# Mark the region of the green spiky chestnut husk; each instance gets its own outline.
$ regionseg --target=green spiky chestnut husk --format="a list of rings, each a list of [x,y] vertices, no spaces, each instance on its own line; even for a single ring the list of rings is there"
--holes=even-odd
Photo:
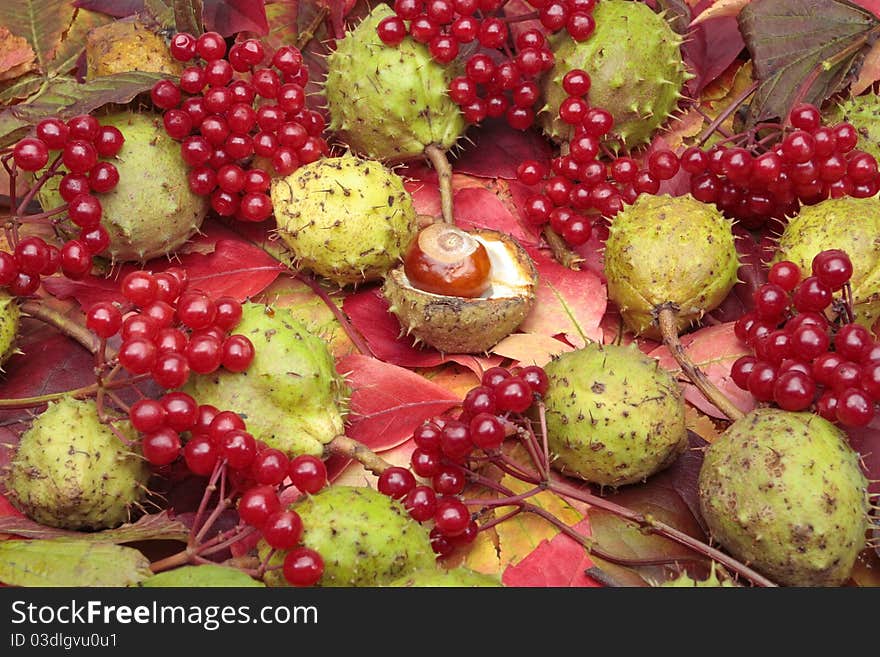
[[[16,341],[20,320],[20,311],[19,306],[15,299],[5,291],[0,291],[0,367],[15,350]]]
[[[609,137],[618,139],[629,149],[649,142],[655,131],[666,122],[677,106],[685,82],[692,76],[686,71],[680,48],[683,38],[673,30],[664,18],[642,3],[625,0],[602,0],[592,12],[596,22],[595,32],[585,41],[577,42],[563,32],[553,41],[554,65],[546,77],[543,88],[545,103],[539,114],[539,119],[546,134],[559,141],[569,141],[574,129],[560,119],[558,112],[561,104],[568,96],[562,85],[565,74],[573,69],[584,69],[591,77],[589,104],[608,110],[614,118],[614,126]]]
[[[183,389],[204,404],[209,404],[241,414],[246,419],[248,431],[258,440],[289,455],[309,454],[320,457],[323,453],[323,446],[344,431],[343,410],[347,387],[335,370],[333,358],[324,340],[311,333],[284,308],[270,308],[260,304],[244,303],[242,319],[234,332],[249,337],[255,348],[255,356],[248,370],[242,374],[219,370],[208,375],[193,375]]]
[[[435,559],[427,529],[412,519],[401,503],[370,488],[335,485],[326,488],[314,496],[307,496],[289,507],[301,516],[304,528],[301,544],[318,552],[324,561],[324,572],[317,585],[327,587],[380,586],[416,570],[435,567]],[[281,569],[268,571],[263,580],[270,586],[286,586]],[[285,554],[280,552],[270,560],[270,565],[281,565]],[[263,558],[268,552],[268,545],[262,541],[257,550]]]
[[[722,436],[708,447],[700,473],[698,490],[702,514],[713,536],[727,551],[778,583],[795,586],[837,586],[848,580],[857,556],[864,545],[868,519],[867,481],[861,470],[858,454],[850,448],[842,431],[818,415],[766,408],[753,411],[730,426]]]
[[[880,235],[880,200],[876,197],[861,199],[849,198],[829,199],[814,205],[802,207],[798,214],[790,219],[779,241],[774,262],[786,260],[796,263],[804,277],[811,275],[813,258],[821,251],[831,249],[840,249],[846,252],[853,264],[853,274],[850,282],[853,298],[853,309],[856,321],[871,329],[880,318],[880,239],[865,237]]]
[[[836,105],[827,113],[826,122],[833,124],[844,122],[850,122],[859,134],[858,149],[869,153],[880,161],[880,100],[873,92],[856,97],[847,99]]]
[[[386,4],[378,4],[364,20],[337,43],[336,49],[327,59],[328,72],[324,89],[330,116],[329,128],[350,148],[361,155],[388,162],[400,162],[421,157],[427,145],[435,145],[443,151],[450,149],[464,132],[465,123],[459,108],[449,97],[447,91],[452,75],[451,68],[437,63],[431,58],[428,48],[407,36],[398,46],[387,46],[377,37],[376,28],[381,20],[395,13]]]
[[[110,235],[110,245],[104,253],[115,261],[142,261],[172,253],[198,231],[209,210],[208,198],[195,195],[188,186],[188,169],[180,155],[180,146],[166,134],[160,114],[123,111],[100,117],[102,125],[114,126],[122,132],[125,142],[117,156],[105,159],[115,165],[119,173],[119,183],[112,191],[98,195],[103,211],[101,222]],[[52,177],[40,191],[37,196],[44,209],[49,210],[65,203],[58,192],[60,177]],[[66,229],[73,235],[79,234],[78,228],[66,221]]]
[[[627,326],[637,334],[659,339],[660,334],[654,320],[656,309],[663,304],[672,303],[678,308],[677,323],[680,332],[699,320],[704,314],[718,306],[736,283],[738,259],[730,222],[713,206],[699,202],[690,195],[676,197],[643,195],[616,216],[611,224],[605,250],[605,270],[609,297],[618,307]]]
[[[438,567],[434,567],[416,570],[391,582],[386,586],[393,587],[451,587],[455,588],[470,587],[499,587],[503,586],[498,577],[474,571],[464,567],[446,569]]]
[[[545,366],[550,385],[545,396],[547,435],[554,467],[563,472],[600,485],[620,486],[641,481],[672,463],[687,446],[684,399],[679,386],[668,372],[660,367],[658,361],[643,354],[633,346],[602,345],[592,342],[581,349],[563,354]]]
[[[100,422],[95,401],[64,398],[51,404],[22,435],[5,482],[8,497],[15,506],[33,520],[48,526],[77,530],[97,530],[114,527],[130,519],[132,506],[137,505],[145,498],[150,470],[145,460],[122,442],[107,425]],[[116,430],[130,441],[136,440],[136,433],[126,420],[113,423]]]
[[[302,167],[286,177],[274,179],[271,194],[279,234],[293,253],[299,266],[325,277],[342,286],[381,279],[384,274],[399,262],[406,248],[417,232],[416,214],[411,197],[399,176],[378,162],[347,154],[337,158],[325,158]]]
[[[415,288],[410,283],[402,266],[390,271],[386,277],[382,291],[389,303],[389,311],[395,315],[400,323],[402,332],[413,337],[417,343],[424,343],[446,353],[477,353],[486,352],[516,329],[528,315],[535,301],[538,281],[537,272],[529,255],[512,237],[493,230],[484,229],[469,232],[472,236],[483,244],[489,256],[493,283],[489,290],[480,297],[469,298],[436,294]]]

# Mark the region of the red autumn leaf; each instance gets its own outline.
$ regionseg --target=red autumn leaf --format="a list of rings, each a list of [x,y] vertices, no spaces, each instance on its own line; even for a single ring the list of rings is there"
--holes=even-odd
[[[593,563],[583,546],[565,534],[560,533],[550,541],[545,540],[530,554],[516,564],[507,568],[502,575],[503,585],[511,587],[601,587],[601,583],[585,574],[586,569],[593,567]],[[590,535],[590,526],[588,518],[573,526],[575,530],[585,535]]]
[[[415,373],[397,366],[366,356],[354,354],[342,358],[337,364],[337,371],[345,375],[352,392],[349,410],[347,435],[378,451],[390,449],[409,439],[414,429],[425,420],[442,413],[460,403],[461,399],[455,394]]]
[[[549,142],[536,131],[521,131],[511,128],[505,120],[490,120],[483,123],[473,136],[473,144],[467,146],[460,156],[454,160],[453,165],[456,172],[479,177],[515,179],[517,165],[526,160],[536,160],[548,165],[551,155]]]
[[[467,230],[482,229],[492,229],[512,236],[524,247],[537,244],[537,239],[532,230],[528,228],[508,208],[495,193],[485,188],[471,187],[457,190],[454,197],[454,211],[456,224]]]
[[[775,245],[766,238],[759,244],[748,231],[739,226],[734,226],[733,232],[736,238],[735,244],[740,262],[737,274],[738,281],[729,295],[725,299],[720,306],[710,313],[713,318],[721,322],[735,321],[745,313],[752,310],[754,306],[753,293],[766,281],[767,269],[765,262],[771,258],[775,251]]]
[[[146,263],[143,268],[158,272],[173,266],[185,268],[189,275],[189,285],[191,289],[200,289],[215,297],[226,295],[233,296],[242,301],[257,294],[270,285],[285,268],[263,250],[242,240],[237,235],[217,224],[212,223],[205,226],[206,232],[188,245],[177,260],[157,259]],[[119,281],[130,272],[142,267],[132,264],[127,264],[120,268],[116,277],[110,278],[90,276],[78,281],[58,277],[44,279],[44,287],[49,293],[61,299],[75,298],[84,309],[99,301],[123,301],[119,289]]]
[[[353,326],[362,334],[374,356],[384,362],[403,367],[415,367],[424,368],[433,367],[449,362],[456,362],[473,371],[479,376],[483,371],[499,363],[500,359],[496,357],[481,357],[464,354],[443,354],[432,348],[424,346],[417,347],[411,337],[401,336],[401,327],[396,317],[388,311],[389,304],[378,288],[370,288],[347,296],[343,303],[343,310],[349,318]]]
[[[735,16],[722,16],[707,20],[693,27],[682,46],[683,57],[689,69],[696,77],[687,83],[686,87],[691,97],[698,97],[700,92],[726,70],[742,51],[745,46]],[[692,8],[692,16],[697,16],[706,8],[712,4],[712,0],[705,0]]]
[[[0,494],[0,519],[5,517],[24,518],[25,516],[13,506],[4,495]],[[0,532],[0,540],[4,540],[15,537],[15,535],[10,533]]]
[[[262,35],[268,33],[268,25],[264,0],[203,0],[203,19],[206,29],[216,31],[225,37],[230,36],[242,31],[250,31]]]
[[[690,358],[727,397],[743,412],[749,412],[755,405],[755,400],[748,392],[741,389],[734,383],[730,375],[730,370],[733,362],[743,355],[750,355],[752,351],[735,336],[732,323],[706,327],[681,337],[681,342]],[[692,384],[685,383],[685,398],[703,412],[714,417],[723,418],[726,417],[706,400]],[[649,355],[658,359],[663,367],[674,372],[679,372],[680,368],[666,347],[661,345],[651,351]],[[680,379],[686,381],[685,377],[680,374]]]
[[[551,336],[563,333],[571,344],[582,347],[587,341],[603,339],[599,326],[607,306],[607,296],[604,283],[596,273],[588,269],[576,271],[564,267],[537,250],[531,248],[530,253],[536,265],[539,276],[539,284],[534,307],[521,326],[522,331]]]
[[[861,455],[865,473],[870,481],[869,490],[875,494],[880,494],[880,416],[875,416],[874,420],[865,428],[850,428],[846,430],[851,446]]]

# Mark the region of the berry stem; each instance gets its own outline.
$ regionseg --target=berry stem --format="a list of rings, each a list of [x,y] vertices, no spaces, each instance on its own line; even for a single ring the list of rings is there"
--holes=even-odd
[[[543,227],[543,235],[549,246],[554,259],[560,264],[565,267],[576,271],[580,269],[580,264],[585,260],[570,249],[563,238],[548,224]]]
[[[26,215],[17,217],[17,221],[22,224],[41,224],[50,225],[56,223],[50,220],[51,218],[63,213],[67,210],[67,203],[51,210],[35,214]]]
[[[76,341],[93,354],[99,350],[99,339],[83,325],[55,310],[39,300],[32,300],[21,304],[21,312],[31,317],[39,320],[55,328]]]
[[[760,81],[756,81],[736,97],[709,125],[700,135],[697,141],[697,146],[702,146],[728,117],[734,113],[757,89],[760,85]]]
[[[425,153],[438,175],[439,183],[439,189],[441,200],[441,210],[443,221],[448,224],[453,225],[454,221],[452,177],[452,168],[447,157],[445,152],[432,143],[425,148]]]
[[[532,12],[528,12],[523,14],[507,16],[507,15],[500,17],[500,20],[508,24],[523,22],[531,20],[538,20],[540,17],[540,11],[534,11]]]
[[[679,530],[651,517],[642,514],[587,492],[583,491],[561,482],[550,481],[548,485],[548,489],[562,496],[577,500],[604,510],[636,524],[643,528],[689,548],[704,556],[720,563],[758,586],[767,587],[776,587],[775,583],[728,555]]]
[[[658,321],[664,343],[667,347],[690,381],[696,386],[706,399],[731,420],[737,420],[744,417],[744,413],[737,408],[709,379],[704,372],[695,365],[685,351],[679,339],[676,321],[677,309],[673,304],[666,303],[658,309]]]
[[[378,476],[392,465],[383,459],[368,447],[344,435],[339,435],[332,439],[326,446],[326,450],[331,453],[347,457],[359,462],[369,471]]]
[[[98,384],[90,384],[90,385],[75,389],[25,398],[0,399],[0,409],[10,409],[29,408],[38,406],[67,397],[83,397],[88,396],[97,392],[98,388]]]
[[[365,340],[358,331],[354,328],[349,319],[337,304],[333,300],[325,289],[320,284],[314,276],[305,274],[299,272],[295,277],[308,286],[324,303],[331,311],[345,333],[360,353],[374,358],[374,354]]]
[[[22,199],[15,211],[15,215],[16,219],[23,216],[28,205],[49,178],[51,178],[58,170],[62,162],[62,155],[59,154],[42,176],[38,179]]]

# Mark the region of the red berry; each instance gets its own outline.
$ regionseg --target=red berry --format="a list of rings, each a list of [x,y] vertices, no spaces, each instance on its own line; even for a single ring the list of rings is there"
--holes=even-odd
[[[416,480],[412,473],[407,469],[400,467],[392,467],[387,469],[379,476],[377,486],[379,492],[394,499],[401,499],[407,495],[416,485]]]
[[[217,448],[207,436],[199,435],[191,438],[186,444],[184,448],[184,458],[188,469],[194,474],[201,476],[209,476],[213,471],[217,462],[219,453]]]
[[[233,429],[225,433],[219,441],[220,453],[227,461],[232,468],[238,470],[242,470],[249,467],[252,463],[256,455],[256,443],[252,435],[246,431],[239,429]]]
[[[796,370],[791,370],[780,374],[774,385],[773,397],[778,406],[784,410],[793,411],[805,410],[812,404],[816,389],[812,376]]]
[[[51,150],[59,150],[63,148],[68,138],[69,129],[66,123],[56,118],[47,118],[40,121],[36,127],[36,138],[44,143],[47,148]]]
[[[306,455],[300,455],[290,461],[289,470],[289,475],[293,484],[301,491],[305,493],[314,494],[320,491],[327,483],[327,470],[324,462],[314,456]]]
[[[270,517],[281,510],[281,503],[273,487],[268,485],[262,485],[253,487],[244,492],[239,500],[238,509],[239,516],[243,522],[253,527],[262,528]]]
[[[158,401],[150,399],[143,399],[135,402],[131,407],[129,411],[129,418],[133,427],[138,431],[144,433],[152,433],[157,431],[165,425],[165,411],[162,405]]]
[[[180,353],[176,351],[160,351],[156,357],[155,362],[150,369],[150,373],[154,381],[161,387],[165,389],[171,389],[178,388],[184,385],[188,379],[190,373],[190,369],[186,358]]]
[[[470,438],[476,446],[485,449],[496,449],[500,447],[504,440],[505,436],[505,431],[502,422],[495,416],[488,413],[479,413],[470,420],[469,430]]]
[[[195,330],[206,328],[212,324],[216,316],[216,305],[207,295],[202,292],[196,291],[190,291],[181,295],[178,301],[177,315],[179,320],[186,326]]]
[[[410,458],[411,466],[414,473],[421,477],[432,477],[439,472],[441,465],[441,458],[439,452],[419,447],[413,451]]]
[[[142,439],[142,452],[145,458],[152,464],[158,466],[168,465],[174,461],[180,453],[181,447],[180,438],[178,432],[170,428],[163,428],[155,432],[147,435]]]
[[[221,363],[224,368],[232,372],[243,372],[247,370],[253,360],[255,354],[255,350],[251,341],[245,335],[232,335],[223,342],[221,350]]]
[[[155,344],[150,340],[143,338],[135,338],[122,343],[118,355],[119,363],[132,374],[143,374],[149,372],[155,363],[157,356],[157,350]]]
[[[286,455],[278,449],[268,448],[260,451],[256,456],[252,465],[252,472],[256,481],[261,484],[265,484],[274,486],[282,483],[287,476],[289,465],[289,461]]]
[[[180,61],[188,61],[196,56],[196,39],[190,33],[177,33],[172,37],[169,50],[173,58]]]
[[[404,506],[414,520],[419,522],[423,522],[433,518],[436,511],[437,501],[435,492],[429,486],[416,486],[408,492],[404,500]]]
[[[431,422],[425,422],[415,429],[413,433],[413,440],[417,446],[431,452],[439,452],[441,448],[440,442],[441,436],[441,429]],[[464,402],[467,403],[467,397]]]
[[[92,143],[81,140],[68,141],[62,152],[62,162],[69,172],[83,174],[89,171],[98,162],[98,153],[95,147]]]
[[[165,421],[168,426],[179,432],[188,431],[194,426],[198,415],[198,405],[191,396],[183,392],[170,392],[162,396],[160,402],[165,412]]]
[[[47,165],[49,153],[47,145],[40,138],[25,138],[17,142],[13,150],[13,155],[14,161],[17,167],[25,171],[36,171]]]
[[[434,516],[435,527],[444,535],[448,537],[456,536],[463,533],[466,530],[471,518],[470,514],[465,504],[461,501],[455,498],[441,500],[438,504]]]
[[[845,252],[839,249],[831,249],[820,252],[812,260],[812,273],[824,284],[832,290],[839,290],[851,277],[853,273],[853,266],[851,260]]]
[[[528,385],[520,379],[512,377],[501,382],[494,388],[496,404],[499,411],[508,411],[516,413],[523,413],[531,406],[532,400],[532,392]]]
[[[836,409],[836,417],[841,424],[848,427],[863,427],[870,423],[874,415],[873,401],[866,392],[858,388],[848,388],[838,394],[838,401]]]
[[[117,185],[119,181],[119,174],[117,168],[112,163],[106,162],[98,162],[89,172],[89,184],[92,191],[99,193],[106,193],[114,189]]]
[[[175,83],[170,80],[165,79],[155,83],[150,92],[152,102],[159,108],[165,110],[176,108],[180,103],[182,99],[181,91]]]
[[[462,492],[466,483],[466,477],[465,470],[458,466],[451,465],[442,467],[440,471],[433,477],[432,482],[433,487],[436,493],[443,495],[457,495]],[[413,477],[413,486],[415,486],[415,480]]]
[[[818,277],[812,276],[803,280],[794,292],[793,302],[796,309],[801,312],[820,312],[829,306],[832,300],[832,292],[830,288],[818,279]]]
[[[324,571],[324,563],[319,553],[312,549],[305,547],[300,547],[288,552],[284,559],[282,571],[287,582],[294,586],[301,587],[313,586],[318,583]]]
[[[301,539],[303,528],[303,523],[298,513],[292,510],[284,510],[273,513],[266,518],[262,527],[263,539],[274,549],[286,550],[294,547]]]
[[[68,203],[68,215],[72,222],[83,228],[92,228],[96,226],[100,223],[102,216],[102,207],[100,201],[94,196],[90,194],[79,194]]]
[[[122,325],[122,313],[116,306],[108,302],[98,302],[91,306],[88,311],[86,317],[86,326],[99,337],[104,339],[109,338],[117,334]]]
[[[794,290],[800,280],[800,271],[798,267],[795,263],[788,261],[781,261],[774,264],[770,269],[768,273],[768,281],[778,286],[788,293]]]
[[[137,306],[143,307],[155,301],[157,293],[157,284],[152,274],[142,270],[137,270],[126,275],[121,284],[121,292],[126,299]]]

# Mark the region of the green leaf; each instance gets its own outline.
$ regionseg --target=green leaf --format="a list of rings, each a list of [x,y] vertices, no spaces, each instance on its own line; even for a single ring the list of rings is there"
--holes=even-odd
[[[173,10],[176,30],[179,32],[185,32],[197,36],[203,33],[203,20],[202,22],[203,9],[202,0],[173,0]]]
[[[0,3],[0,25],[6,26],[12,33],[23,37],[28,40],[35,52],[40,71],[47,71],[49,63],[52,59],[64,33],[70,27],[75,11],[72,0],[13,0]]]
[[[48,116],[57,116],[64,119],[80,114],[88,113],[106,104],[126,104],[139,94],[150,89],[159,80],[169,76],[161,73],[134,71],[95,78],[82,84],[69,77],[58,77],[50,81],[41,92],[27,102],[12,106],[0,113],[0,147],[14,143],[20,136],[20,129],[28,124],[33,125]]]
[[[0,104],[9,105],[17,101],[28,98],[37,93],[46,82],[46,77],[35,73],[29,73],[13,80],[0,91]]]
[[[797,101],[819,104],[846,84],[854,68],[877,37],[880,21],[870,12],[845,0],[755,0],[743,8],[738,18],[740,29],[754,63],[755,74],[760,83],[750,105],[746,125],[753,125],[761,120],[785,116]]]
[[[184,566],[157,574],[143,582],[140,586],[147,587],[265,587],[265,584],[254,579],[239,569],[210,564],[195,566]]]
[[[79,9],[70,28],[64,36],[48,66],[48,73],[50,77],[67,74],[71,72],[76,65],[77,61],[84,51],[88,32],[93,28],[110,23],[113,19],[107,15],[83,9]]]
[[[92,542],[115,543],[127,543],[150,540],[167,540],[186,541],[189,535],[189,531],[184,524],[169,517],[165,510],[159,513],[144,516],[134,523],[124,524],[117,528],[90,533],[84,533],[47,527],[25,517],[11,516],[0,517],[0,533],[10,533],[24,538],[41,539],[66,538]]]
[[[132,548],[82,540],[54,539],[50,540],[11,540],[0,542],[0,581],[10,586],[71,587],[121,587],[135,584],[151,576],[149,560],[140,552]]]

